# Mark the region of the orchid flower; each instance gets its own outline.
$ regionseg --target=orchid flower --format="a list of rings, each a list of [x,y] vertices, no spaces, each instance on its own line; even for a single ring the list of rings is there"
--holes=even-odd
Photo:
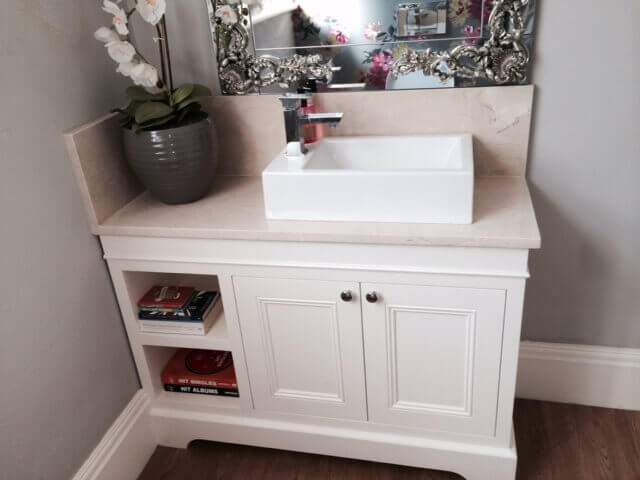
[[[137,0],[136,8],[143,20],[155,26],[163,17],[166,11],[166,0]]]
[[[105,44],[109,55],[113,60],[119,64],[128,63],[132,61],[136,54],[136,51],[132,44],[126,41],[116,41]]]
[[[142,86],[146,88],[153,88],[157,86],[159,81],[159,75],[157,69],[151,65],[143,62],[136,65],[131,69],[130,75],[135,84]]]
[[[106,44],[107,43],[118,41],[121,40],[119,36],[113,29],[105,27],[101,27],[94,32],[94,38],[99,41]]]
[[[94,33],[94,37],[104,44],[110,57],[118,64],[116,72],[130,79],[136,84],[155,94],[159,88],[167,88],[169,92],[173,91],[172,77],[169,72],[168,81],[163,78],[167,72],[163,71],[163,77],[161,83],[159,70],[149,64],[130,42],[125,37],[129,34],[128,23],[128,14],[122,6],[122,0],[102,0],[102,9],[113,16],[113,28],[101,27]],[[153,25],[157,25],[164,17],[166,10],[166,0],[136,0],[136,7],[129,14],[136,10],[143,20]],[[168,52],[163,52],[161,47],[161,54],[165,60],[170,73],[170,60]],[[162,32],[160,38],[163,39]]]
[[[109,14],[113,15],[113,24],[117,32],[121,35],[128,35],[129,33],[128,26],[127,28],[128,20],[127,15],[124,9],[123,9],[115,3],[109,0],[104,0],[102,9]]]
[[[134,61],[130,62],[127,62],[119,64],[116,70],[116,72],[121,74],[126,77],[131,77],[132,75],[132,71],[133,69],[138,63]]]

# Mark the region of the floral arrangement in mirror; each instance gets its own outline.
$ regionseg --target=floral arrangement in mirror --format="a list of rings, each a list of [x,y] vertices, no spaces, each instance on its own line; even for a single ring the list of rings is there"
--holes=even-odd
[[[203,100],[211,95],[211,91],[203,85],[194,84],[174,85],[167,28],[165,17],[167,5],[166,0],[131,0],[131,5],[125,0],[103,0],[102,9],[111,16],[111,26],[99,28],[93,36],[104,45],[108,54],[117,65],[116,71],[134,82],[126,91],[128,102],[124,108],[115,109],[120,115],[120,124],[123,129],[123,142],[126,157],[138,177],[151,193],[163,202],[172,204],[192,202],[204,196],[209,189],[215,173],[216,161],[213,127],[203,106]],[[144,21],[155,27],[156,33],[154,40],[158,46],[159,56],[159,66],[153,66],[135,46],[132,39],[130,21],[133,14],[138,14]]]

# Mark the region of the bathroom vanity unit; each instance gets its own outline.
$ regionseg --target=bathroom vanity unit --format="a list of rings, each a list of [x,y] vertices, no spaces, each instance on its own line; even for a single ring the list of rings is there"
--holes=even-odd
[[[475,182],[474,222],[467,225],[411,224],[266,220],[261,179],[249,173],[262,171],[282,145],[269,142],[270,128],[245,122],[243,135],[253,139],[236,152],[234,163],[221,166],[223,173],[242,173],[246,176],[221,176],[208,197],[191,205],[163,206],[144,193],[125,167],[118,144],[117,124],[111,116],[70,133],[67,139],[94,233],[100,237],[144,391],[150,400],[150,411],[158,444],[183,448],[195,438],[346,457],[452,471],[470,480],[514,480],[517,460],[512,421],[521,322],[529,251],[540,247],[538,228],[524,176],[532,90],[529,86],[506,89],[479,89],[443,92],[408,92],[395,95],[392,108],[405,108],[419,97],[433,106],[449,95],[451,119],[443,113],[440,128],[458,124],[463,114],[481,126],[464,129],[474,136],[478,174]],[[136,316],[136,302],[149,287],[160,282],[220,290],[224,308],[211,331],[204,337],[141,333]],[[232,351],[238,379],[240,398],[202,396],[163,391],[160,370],[180,346]],[[256,116],[281,114],[276,99],[265,97],[213,99],[212,110],[232,117],[239,101]],[[364,134],[381,127],[362,123],[354,103],[362,98],[346,94],[339,99],[345,112],[345,135]],[[222,140],[223,160],[238,145]],[[496,120],[496,111],[507,118]]]

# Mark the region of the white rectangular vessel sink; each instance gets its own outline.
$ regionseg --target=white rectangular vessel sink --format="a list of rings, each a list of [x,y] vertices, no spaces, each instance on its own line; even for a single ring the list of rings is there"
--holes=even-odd
[[[345,137],[327,138],[312,146],[301,162],[293,162],[281,152],[264,171],[262,177],[267,218],[298,220],[466,224],[472,223],[474,178],[472,135],[468,134],[449,135]]]

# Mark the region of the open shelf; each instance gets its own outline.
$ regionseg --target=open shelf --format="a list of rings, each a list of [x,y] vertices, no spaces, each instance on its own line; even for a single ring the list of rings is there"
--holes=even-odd
[[[133,327],[133,334],[139,344],[149,346],[159,346],[187,348],[197,348],[215,350],[232,350],[227,329],[226,320],[224,313],[224,299],[220,297],[221,306],[220,313],[212,312],[211,315],[218,315],[214,323],[206,335],[195,335],[172,333],[161,333],[143,332],[137,314],[138,310],[137,302],[153,285],[191,286],[199,290],[217,291],[221,294],[217,275],[164,273],[160,272],[126,271],[124,274],[133,316],[130,323]]]
[[[175,334],[138,332],[137,337],[140,344],[150,346],[160,346],[186,348],[191,348],[232,351],[230,340],[228,335],[224,310],[222,310],[219,314],[211,328],[207,334],[203,336],[199,335]]]
[[[154,408],[181,409],[188,409],[192,408],[203,409],[230,408],[241,409],[240,397],[222,396],[189,393],[171,392],[165,391],[162,383],[161,376],[164,368],[177,349],[174,345],[168,346],[156,346],[148,345],[144,347],[144,351],[151,379],[153,391],[152,400]],[[163,334],[144,334],[154,336]],[[189,346],[185,348],[200,348]],[[240,396],[244,395],[241,389]],[[186,334],[179,337],[186,337]]]

